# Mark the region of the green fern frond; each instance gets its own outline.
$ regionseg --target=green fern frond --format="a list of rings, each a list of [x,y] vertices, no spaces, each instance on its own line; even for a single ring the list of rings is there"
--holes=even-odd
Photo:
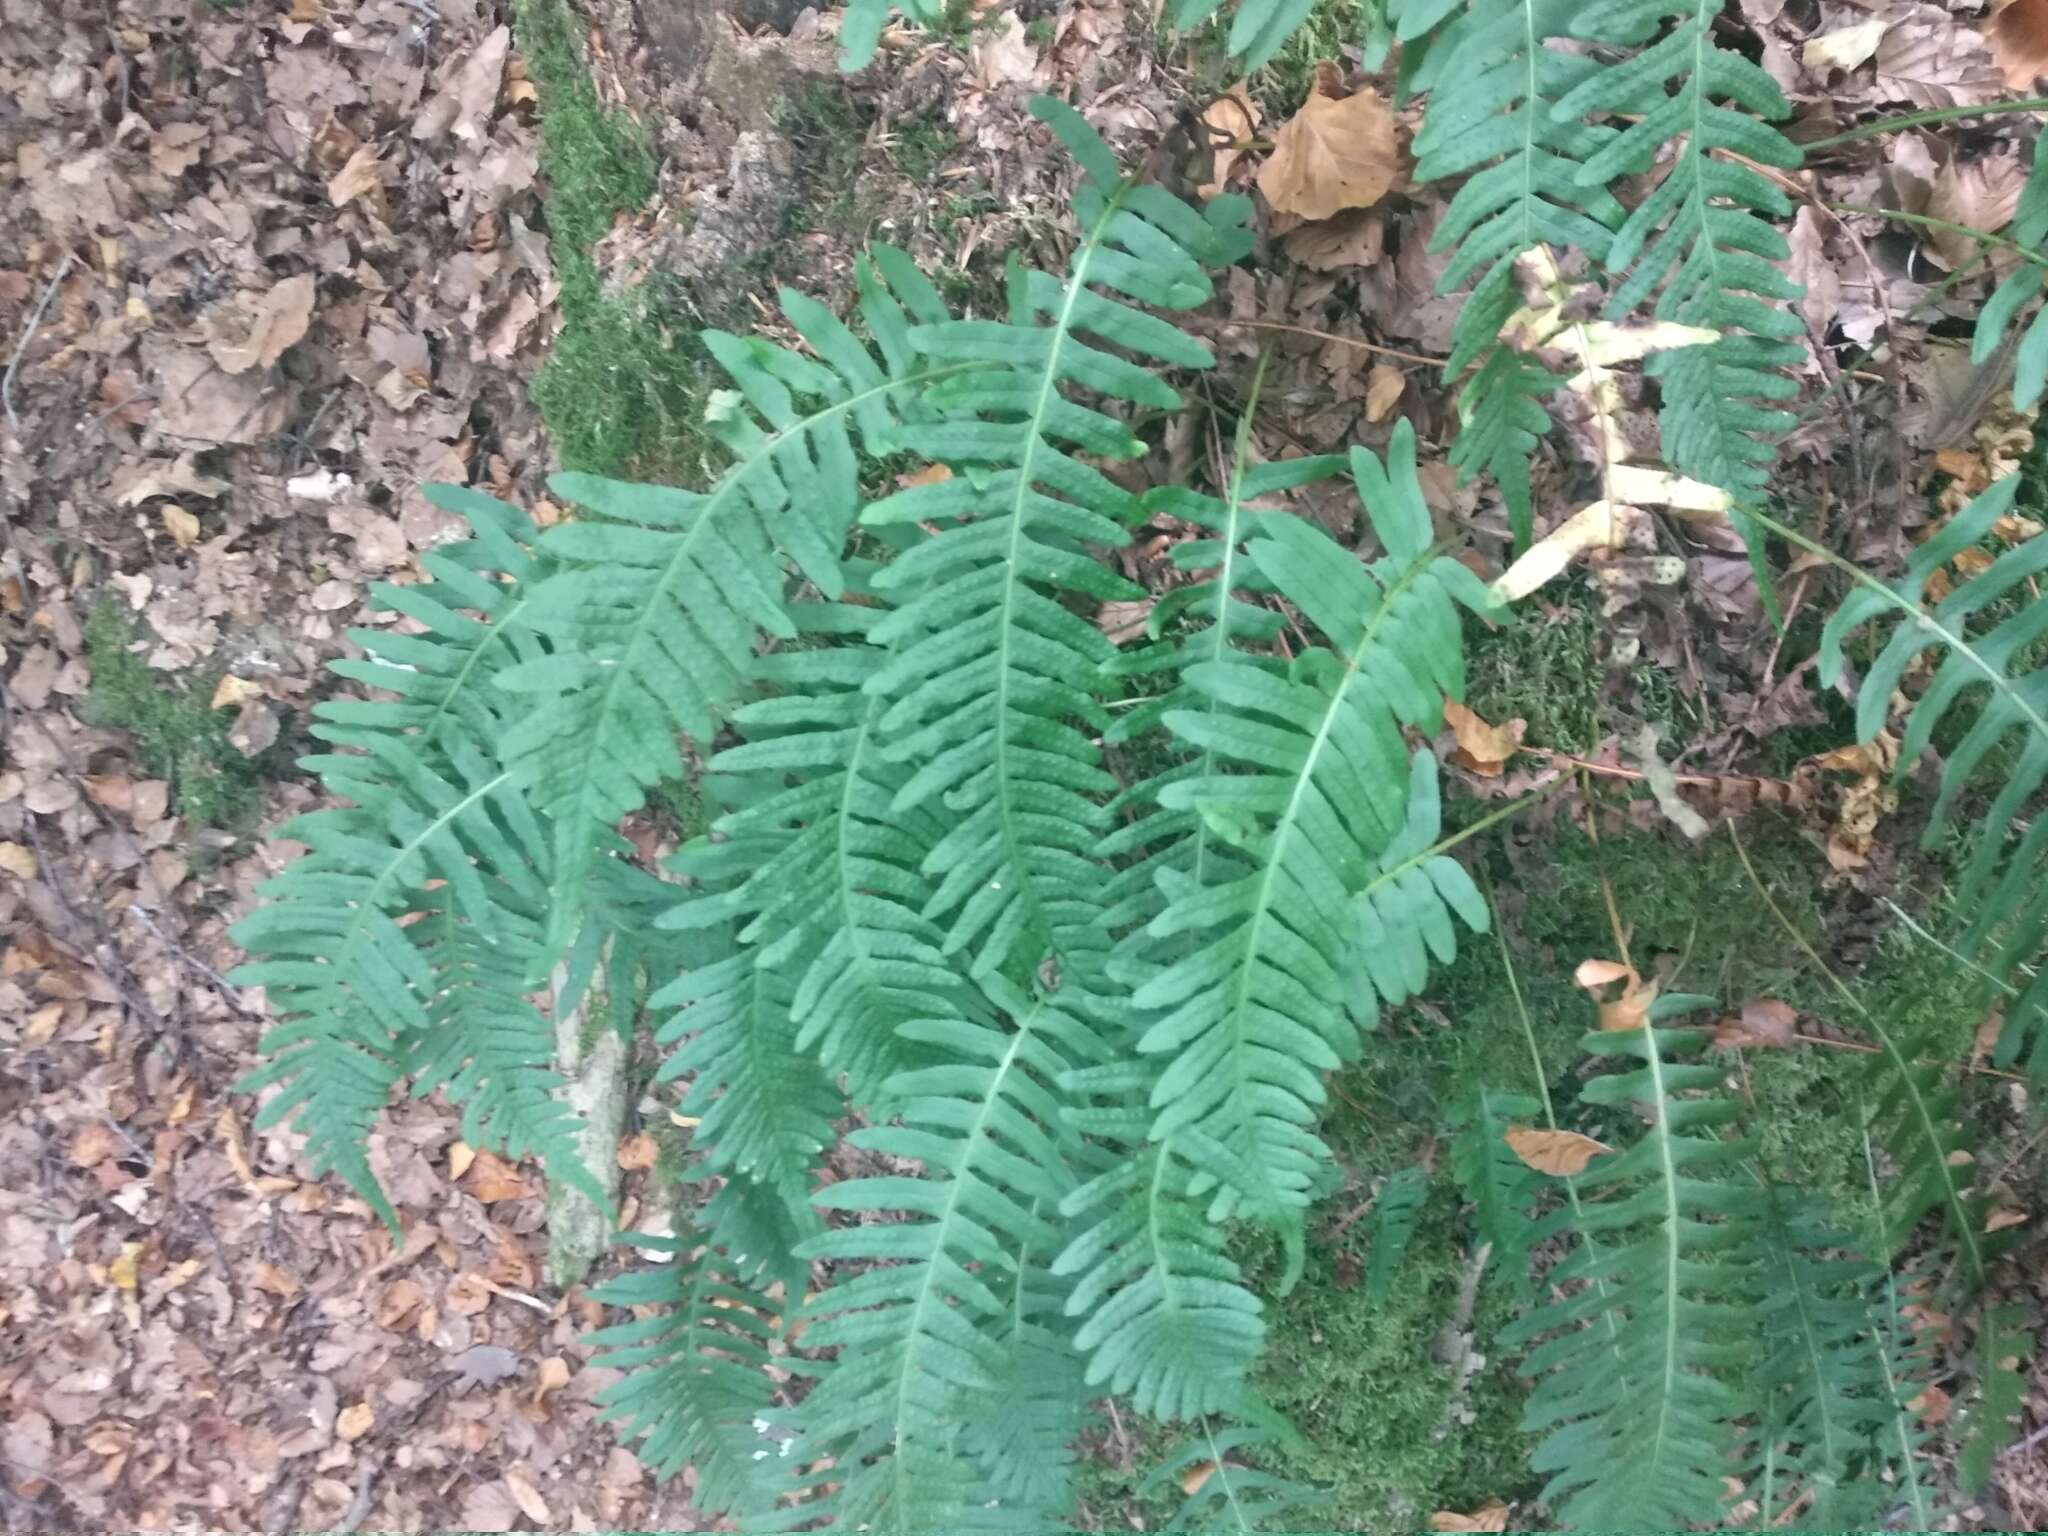
[[[899,812],[943,803],[954,824],[923,865],[937,885],[925,913],[944,925],[946,953],[973,952],[973,974],[1024,973],[1053,956],[1065,982],[1096,989],[1107,948],[1092,854],[1105,822],[1098,796],[1115,789],[1091,735],[1107,724],[1090,683],[1113,649],[1098,629],[1060,600],[1132,599],[1143,594],[1083,547],[1125,545],[1137,500],[1081,456],[1130,457],[1143,449],[1124,421],[1070,396],[1077,388],[1128,406],[1174,409],[1181,401],[1147,364],[1203,369],[1214,360],[1203,345],[1135,304],[1185,310],[1212,292],[1202,261],[1229,260],[1245,248],[1242,199],[1218,199],[1203,216],[1157,187],[1122,183],[1113,156],[1073,110],[1041,97],[1031,107],[1062,139],[1087,174],[1075,197],[1085,232],[1063,279],[1012,265],[1009,321],[951,321],[917,328],[910,339],[936,365],[980,370],[929,392],[947,420],[904,428],[903,446],[954,469],[950,479],[902,491],[864,509],[862,523],[877,527],[936,522],[943,531],[899,556],[876,579],[876,589],[902,603],[873,627],[872,640],[896,652],[866,687],[887,701],[888,756],[914,769],[893,802]]]
[[[1876,1527],[1886,1487],[1877,1475],[1894,1399],[1888,1399],[1870,1299],[1882,1270],[1855,1256],[1852,1240],[1830,1229],[1813,1199],[1774,1182],[1767,1182],[1762,1232],[1761,1351],[1756,1389],[1762,1403],[1752,1496],[1758,1499],[1760,1524],[1779,1527],[1794,1517],[1802,1529],[1844,1530]]]
[[[1224,45],[1243,73],[1258,69],[1268,63],[1307,19],[1315,7],[1315,0],[1237,0]],[[1224,0],[1175,0],[1170,22],[1176,30],[1187,31],[1197,27],[1221,9]]]
[[[1538,1115],[1542,1106],[1534,1097],[1492,1089],[1482,1077],[1449,1114],[1454,1133],[1450,1143],[1450,1166],[1454,1180],[1473,1209],[1479,1237],[1494,1246],[1493,1273],[1512,1275],[1525,1293],[1528,1287],[1528,1251],[1536,1224],[1529,1211],[1542,1179],[1516,1156],[1506,1140],[1507,1131],[1518,1122],[1528,1122]]]
[[[1364,1288],[1368,1302],[1383,1304],[1391,1292],[1393,1281],[1413,1235],[1429,1190],[1429,1172],[1417,1164],[1398,1169],[1384,1180],[1375,1196]]]
[[[910,774],[885,758],[879,723],[886,704],[861,690],[890,654],[861,641],[882,611],[868,606],[802,604],[789,610],[801,637],[813,642],[841,639],[848,643],[782,651],[758,659],[751,675],[773,693],[739,708],[733,720],[747,740],[716,755],[708,766],[714,774],[775,775],[776,788],[718,820],[715,829],[739,854],[739,877],[717,905],[693,904],[712,918],[730,910],[757,966],[789,973],[796,1050],[814,1054],[831,1074],[845,1074],[850,1097],[873,1110],[891,1076],[916,1062],[919,1053],[895,1031],[900,1019],[944,1015],[961,1007],[965,985],[942,948],[944,934],[922,913],[932,888],[919,870],[947,828],[933,807],[896,814],[891,806]]]
[[[776,1193],[795,1208],[806,1203],[819,1153],[836,1140],[834,1121],[844,1106],[814,1058],[796,1049],[790,978],[773,966],[758,964],[755,952],[739,947],[730,956],[675,979],[650,999],[650,1008],[678,1010],[657,1029],[657,1042],[675,1046],[656,1079],[690,1078],[679,1111],[700,1120],[692,1141],[707,1148],[703,1161],[708,1172],[741,1176]]]
[[[1246,1391],[1221,1415],[1205,1418],[1199,1432],[1175,1447],[1140,1487],[1140,1494],[1162,1493],[1178,1484],[1185,1498],[1164,1529],[1170,1531],[1221,1531],[1244,1532],[1303,1525],[1302,1516],[1316,1511],[1325,1501],[1323,1491],[1313,1485],[1275,1475],[1245,1460],[1246,1456],[1281,1445],[1299,1445],[1299,1436],[1278,1414]]]
[[[501,673],[499,685],[521,696],[522,712],[504,742],[505,758],[555,828],[557,897],[550,919],[559,944],[580,913],[576,893],[605,833],[657,784],[683,773],[679,735],[707,744],[744,688],[759,636],[794,639],[784,564],[831,599],[843,592],[840,557],[858,507],[860,459],[894,452],[923,385],[973,368],[973,363],[919,361],[899,344],[907,323],[899,301],[864,272],[860,311],[877,344],[863,344],[823,306],[795,292],[782,293],[782,313],[811,349],[804,354],[757,339],[707,332],[704,342],[738,388],[714,395],[706,421],[735,459],[708,493],[641,485],[578,474],[559,475],[550,484],[595,516],[549,529],[541,544],[564,567],[537,584],[525,617],[551,641],[552,653]],[[934,294],[905,259],[878,254],[921,321],[941,317]]]
[[[1988,537],[1995,522],[2010,511],[2019,481],[2014,475],[1987,488],[1914,551],[1895,587],[1866,578],[1826,623],[1818,657],[1822,686],[1833,686],[1845,673],[1844,641],[1868,622],[1900,619],[1858,686],[1857,733],[1868,742],[1886,725],[1892,698],[1918,657],[1939,649],[1940,662],[1913,705],[1900,746],[1897,769],[1901,775],[1931,747],[1936,729],[1947,719],[1968,727],[1944,766],[1927,836],[1931,840],[1955,817],[1964,788],[1981,775],[1998,783],[1996,797],[1975,819],[1984,830],[1964,868],[1956,898],[1971,924],[1959,947],[1997,975],[2025,978],[2021,968],[2038,955],[2048,931],[2048,889],[2039,875],[2048,852],[2048,819],[2036,818],[2009,849],[2006,837],[2048,776],[2048,670],[2036,667],[2039,638],[2048,631],[2048,606],[2027,596],[2033,581],[2048,565],[2048,540],[2033,538],[2008,550],[1933,603],[1926,596],[1934,574]],[[2036,974],[2010,1006],[1993,1057],[2001,1066],[2025,1058],[2030,1074],[2048,1076],[2048,979]]]
[[[799,1247],[800,1256],[839,1266],[840,1278],[806,1305],[806,1347],[839,1352],[817,1384],[802,1405],[804,1455],[832,1457],[830,1510],[849,1529],[925,1530],[1029,1526],[1040,1512],[997,1503],[984,1469],[985,1440],[965,1428],[979,1417],[1000,1412],[1020,1369],[1043,1369],[1009,1323],[1022,1296],[1034,1325],[1023,1341],[1042,1345],[1057,1337],[1058,1292],[1046,1271],[1061,1239],[1055,1213],[1075,1182],[1062,1149],[1057,1083],[1066,1071],[1097,1062],[1106,1047],[1083,1019],[991,976],[984,991],[1008,1024],[960,1016],[910,1021],[900,1027],[945,1056],[943,1064],[904,1072],[888,1088],[899,1121],[855,1130],[848,1142],[885,1158],[909,1160],[923,1172],[851,1178],[827,1185],[813,1199],[820,1208],[869,1218],[829,1230]],[[1030,1268],[1040,1272],[1019,1291],[1012,1281]]]
[[[1554,117],[1551,107],[1602,67],[1593,57],[1551,49],[1544,41],[1563,33],[1575,9],[1567,0],[1483,0],[1428,41],[1429,108],[1415,143],[1417,179],[1435,181],[1465,176],[1431,239],[1432,250],[1454,250],[1437,287],[1447,293],[1480,274],[1455,319],[1446,380],[1476,368],[1459,393],[1459,433],[1449,456],[1465,477],[1484,469],[1493,473],[1507,506],[1518,550],[1530,542],[1532,519],[1529,459],[1551,419],[1540,401],[1565,381],[1538,361],[1500,343],[1499,332],[1521,301],[1514,273],[1515,257],[1539,245],[1575,248],[1602,262],[1625,212],[1602,184],[1583,184],[1575,172],[1616,136],[1608,126]],[[1433,18],[1435,8],[1404,13],[1398,33],[1405,43]]]
[[[2013,271],[2002,280],[1980,310],[1972,347],[1972,362],[1982,367],[1999,350],[2020,312],[2048,283],[2048,204],[2048,134],[2035,139],[2032,165],[2007,232],[2020,258]],[[2037,405],[2048,386],[2048,303],[2036,309],[2014,353],[2015,369],[2012,390],[2016,409],[2025,412]]]
[[[790,1440],[767,1433],[775,1414],[769,1345],[782,1334],[787,1308],[764,1293],[768,1253],[785,1251],[804,1234],[792,1226],[781,1198],[739,1179],[728,1183],[701,1209],[702,1237],[663,1239],[629,1234],[626,1242],[665,1258],[640,1264],[596,1287],[591,1298],[606,1305],[647,1310],[647,1315],[591,1333],[594,1365],[627,1373],[596,1395],[601,1416],[618,1423],[622,1437],[640,1440],[643,1458],[662,1476],[690,1467],[695,1477],[693,1500],[707,1511],[742,1519],[748,1531],[781,1529],[793,1516],[777,1507],[778,1496],[800,1491]],[[757,1234],[771,1232],[772,1250]]]
[[[1608,307],[1611,318],[1627,317],[1654,295],[1658,318],[1720,331],[1720,341],[1656,353],[1645,366],[1662,384],[1661,426],[1665,456],[1677,472],[1726,490],[1739,504],[1759,501],[1768,484],[1774,441],[1792,425],[1792,416],[1770,403],[1796,395],[1797,384],[1782,371],[1801,362],[1801,322],[1787,305],[1803,291],[1773,265],[1790,255],[1785,239],[1763,216],[1790,217],[1789,196],[1749,162],[1790,171],[1802,164],[1799,149],[1767,121],[1787,116],[1790,105],[1763,67],[1713,42],[1720,0],[1598,0],[1572,17],[1571,35],[1590,42],[1640,48],[1633,56],[1588,74],[1551,109],[1558,121],[1611,113],[1633,118],[1619,135],[1589,157],[1575,174],[1583,187],[1608,186],[1618,177],[1648,173],[1675,141],[1676,156],[1613,237],[1604,264],[1620,278]]]
[[[1705,1045],[1702,1033],[1653,1026],[1587,1035],[1583,1048],[1596,1057],[1640,1064],[1590,1080],[1581,1094],[1590,1103],[1621,1108],[1640,1104],[1649,1120],[1640,1138],[1616,1157],[1598,1159],[1574,1181],[1581,1199],[1558,1222],[1605,1239],[1600,1249],[1575,1249],[1548,1277],[1565,1291],[1506,1331],[1510,1345],[1542,1338],[1525,1360],[1522,1373],[1538,1379],[1525,1410],[1524,1427],[1544,1434],[1531,1466],[1550,1475],[1543,1495],[1562,1523],[1596,1529],[1673,1529],[1710,1520],[1727,1497],[1721,1482],[1738,1444],[1746,1400],[1738,1388],[1755,1339],[1757,1190],[1736,1171],[1751,1147],[1721,1134],[1738,1107],[1719,1095],[1720,1069],[1686,1061]],[[1708,1000],[1668,996],[1653,1007],[1653,1020],[1667,1019]],[[1611,1328],[1613,1349],[1588,1349],[1587,1323]]]
[[[1155,1140],[1191,1134],[1225,1151],[1236,1176],[1233,1201],[1293,1231],[1326,1155],[1311,1126],[1325,1093],[1319,1075],[1357,1053],[1357,1019],[1373,1017],[1375,983],[1408,977],[1406,939],[1442,939],[1431,899],[1465,900],[1441,861],[1405,857],[1413,770],[1402,727],[1434,734],[1444,698],[1463,689],[1458,601],[1485,610],[1481,586],[1466,568],[1431,554],[1432,528],[1415,473],[1413,430],[1403,422],[1390,447],[1392,475],[1362,449],[1352,455],[1362,501],[1387,555],[1366,565],[1302,520],[1272,519],[1248,548],[1252,561],[1333,647],[1309,649],[1286,667],[1246,654],[1189,668],[1184,681],[1218,708],[1169,710],[1163,721],[1186,748],[1227,768],[1174,781],[1157,797],[1165,810],[1193,809],[1230,853],[1210,884],[1198,887],[1170,867],[1157,871],[1168,905],[1145,929],[1168,957],[1132,998],[1154,1017],[1138,1044],[1141,1054],[1169,1058],[1151,1092]],[[1390,968],[1358,949],[1373,935],[1402,951]]]
[[[545,1105],[550,1084],[534,1045],[535,1021],[502,985],[535,963],[534,925],[547,909],[551,875],[548,833],[490,747],[509,717],[493,682],[538,644],[521,622],[538,566],[527,550],[533,531],[515,511],[476,493],[441,486],[432,499],[471,518],[478,537],[423,557],[433,581],[411,588],[376,585],[375,601],[422,623],[421,634],[353,630],[367,658],[335,662],[336,672],[398,695],[393,699],[335,699],[316,705],[312,735],[345,751],[302,759],[329,793],[352,804],[302,815],[279,831],[309,844],[309,852],[258,890],[263,903],[230,932],[255,959],[235,972],[237,984],[263,986],[280,1023],[260,1043],[269,1061],[243,1081],[244,1092],[284,1084],[256,1122],[263,1128],[293,1118],[316,1170],[337,1170],[395,1228],[397,1219],[369,1171],[364,1146],[373,1122],[409,1065],[425,1067],[430,1081],[477,1098],[472,1126],[519,1146],[562,1153],[566,1146],[561,1118]],[[467,988],[481,971],[495,978],[486,988]]]
[[[1076,1232],[1053,1266],[1054,1274],[1074,1279],[1068,1312],[1085,1319],[1074,1345],[1088,1356],[1087,1383],[1131,1400],[1138,1412],[1165,1420],[1228,1411],[1264,1341],[1263,1304],[1244,1286],[1239,1268],[1224,1252],[1223,1233],[1187,1193],[1193,1174],[1174,1144],[1145,1144],[1145,1114],[1139,1109],[1070,1112],[1070,1119],[1091,1133],[1136,1149],[1068,1195],[1060,1210]],[[1072,1074],[1064,1083],[1070,1094],[1128,1089],[1135,1074],[1124,1067]]]

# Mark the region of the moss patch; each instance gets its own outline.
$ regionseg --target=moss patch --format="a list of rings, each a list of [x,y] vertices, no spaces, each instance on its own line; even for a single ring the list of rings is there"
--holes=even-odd
[[[148,776],[168,781],[173,811],[197,825],[236,830],[249,826],[259,809],[267,752],[252,761],[228,740],[235,713],[210,707],[222,671],[217,667],[186,673],[176,680],[149,667],[130,647],[143,636],[140,624],[122,599],[104,594],[95,605],[84,630],[93,683],[81,713],[90,725],[127,731],[133,739],[136,758]]]

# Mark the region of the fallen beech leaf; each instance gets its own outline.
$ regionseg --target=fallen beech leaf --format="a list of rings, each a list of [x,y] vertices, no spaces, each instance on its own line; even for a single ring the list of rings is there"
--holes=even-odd
[[[1220,195],[1226,186],[1231,170],[1244,153],[1242,145],[1253,137],[1262,120],[1261,110],[1248,92],[1248,81],[1240,80],[1203,111],[1200,120],[1207,132],[1212,161],[1211,179],[1196,190],[1204,202]]]
[[[1919,1395],[1907,1401],[1905,1405],[1908,1410],[1917,1414],[1924,1424],[1931,1426],[1942,1424],[1948,1419],[1952,1405],[1950,1395],[1940,1385],[1928,1384]]]
[[[317,291],[314,275],[307,273],[285,279],[254,300],[245,295],[239,301],[245,317],[245,334],[238,340],[214,340],[208,350],[216,365],[229,376],[274,365],[286,350],[303,338],[309,328]]]
[[[92,1121],[80,1127],[71,1140],[69,1151],[72,1164],[80,1168],[94,1167],[110,1158],[118,1148],[118,1139],[112,1128],[103,1121]]]
[[[1145,635],[1156,598],[1148,596],[1137,600],[1112,600],[1103,602],[1097,611],[1096,626],[1111,644],[1120,645]]]
[[[139,1261],[145,1245],[140,1242],[124,1242],[119,1254],[108,1266],[108,1278],[121,1290],[132,1294],[136,1291],[139,1277]]]
[[[34,879],[38,872],[38,863],[32,850],[20,843],[9,841],[0,841],[0,870],[21,880]]]
[[[473,1163],[477,1155],[477,1151],[465,1141],[457,1140],[449,1147],[449,1177],[451,1181],[460,1181]]]
[[[338,210],[359,199],[372,214],[382,214],[386,202],[382,168],[375,146],[367,143],[358,147],[329,181],[327,190],[330,203]]]
[[[1376,424],[1386,418],[1401,399],[1406,387],[1406,376],[1398,369],[1386,363],[1375,363],[1369,371],[1365,401],[1367,422]]]
[[[1451,760],[1479,775],[1491,777],[1501,775],[1509,758],[1520,748],[1527,723],[1520,719],[1493,726],[1455,700],[1446,699],[1443,708],[1445,721],[1457,744]]]
[[[179,549],[189,549],[197,540],[201,531],[201,526],[197,517],[175,502],[165,502],[161,510],[161,520]]]
[[[1992,1212],[1987,1221],[1984,1230],[1989,1234],[2024,1224],[2030,1219],[2026,1211],[2008,1207],[1998,1209]]]
[[[533,1483],[518,1468],[508,1467],[503,1474],[505,1482],[522,1511],[538,1525],[545,1527],[552,1519],[549,1507]]]
[[[1525,1128],[1510,1128],[1504,1138],[1508,1146],[1525,1165],[1536,1171],[1551,1175],[1574,1176],[1584,1171],[1594,1157],[1603,1153],[1612,1153],[1615,1149],[1590,1137],[1572,1131]]]
[[[1437,1511],[1430,1516],[1430,1530],[1438,1532],[1505,1533],[1509,1507],[1497,1497],[1492,1497],[1468,1515],[1452,1511]]]
[[[1875,17],[1863,22],[1818,35],[1807,40],[1803,46],[1801,61],[1808,70],[1820,75],[1829,69],[1853,70],[1870,59],[1891,26],[1890,19]]]
[[[1805,294],[1798,302],[1799,313],[1814,333],[1823,336],[1840,309],[1841,279],[1839,269],[1827,256],[1825,249],[1825,232],[1813,206],[1801,205],[1787,237],[1790,255],[1784,266],[1787,276],[1804,287]]]
[[[1179,1480],[1183,1493],[1190,1497],[1197,1494],[1218,1469],[1218,1463],[1212,1460],[1205,1460],[1192,1464],[1183,1470]]]
[[[477,1153],[469,1170],[467,1182],[471,1193],[481,1202],[487,1204],[529,1197],[536,1192],[532,1183],[514,1166],[488,1151]]]
[[[1744,1004],[1740,1016],[1723,1018],[1716,1024],[1714,1045],[1723,1048],[1780,1048],[1793,1046],[1796,1038],[1797,1013],[1790,1005],[1775,999],[1756,999]]]
[[[1276,132],[1273,152],[1259,171],[1258,185],[1275,211],[1313,220],[1326,219],[1345,209],[1368,207],[1380,201],[1394,181],[1398,158],[1393,112],[1384,99],[1369,88],[1342,99],[1312,94],[1299,112]]]
[[[474,1316],[484,1311],[489,1305],[493,1293],[488,1281],[481,1274],[466,1272],[457,1276],[448,1284],[443,1299],[448,1310],[462,1316]]]
[[[617,1164],[622,1170],[633,1171],[642,1170],[654,1166],[659,1156],[659,1145],[653,1137],[642,1132],[621,1140],[615,1155]]]
[[[375,1412],[371,1405],[365,1401],[355,1403],[341,1410],[335,1420],[336,1437],[346,1443],[352,1443],[368,1433],[375,1423]]]
[[[2036,81],[2048,73],[2048,0],[2010,0],[1992,18],[1987,29],[1991,51],[2012,91],[2031,95]]]
[[[1378,210],[1353,209],[1328,220],[1304,224],[1288,232],[1282,242],[1285,253],[1291,259],[1314,271],[1331,271],[1376,264],[1384,257],[1385,216]]]
[[[1880,99],[1909,101],[1916,107],[1931,109],[1991,102],[2004,92],[2005,82],[2002,71],[1994,61],[1986,38],[1971,27],[1959,25],[1946,8],[1927,3],[1901,6],[1874,54],[1876,82]]]
[[[254,684],[229,673],[222,675],[211,698],[209,707],[216,710],[228,707],[238,707],[251,698],[260,696],[260,689]]]
[[[266,1260],[260,1260],[255,1263],[252,1284],[254,1288],[268,1292],[286,1301],[294,1300],[303,1289],[301,1282],[288,1271]]]
[[[1643,1027],[1647,1021],[1648,1012],[1658,993],[1656,981],[1645,981],[1629,966],[1608,960],[1588,959],[1576,967],[1575,983],[1592,993],[1614,983],[1622,983],[1622,991],[1614,999],[1598,1002],[1598,1023],[1602,1030],[1624,1031]]]

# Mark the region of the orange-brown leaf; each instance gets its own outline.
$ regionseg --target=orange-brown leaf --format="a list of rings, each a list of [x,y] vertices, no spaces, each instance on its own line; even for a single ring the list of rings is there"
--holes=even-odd
[[[1430,1530],[1438,1532],[1451,1532],[1496,1533],[1505,1531],[1509,1507],[1497,1497],[1493,1497],[1468,1514],[1445,1510],[1437,1511],[1430,1516]]]
[[[1519,749],[1527,723],[1518,718],[1501,725],[1490,724],[1456,700],[1445,699],[1444,717],[1457,745],[1451,760],[1473,772],[1488,777],[1501,775],[1509,758]]]
[[[1373,206],[1393,185],[1398,163],[1395,122],[1390,105],[1370,87],[1345,99],[1313,94],[1275,136],[1273,152],[1259,171],[1258,185],[1275,211],[1313,220],[1327,219],[1345,209]]]
[[[1509,1147],[1525,1165],[1541,1173],[1564,1176],[1574,1176],[1584,1171],[1594,1156],[1616,1150],[1593,1138],[1572,1131],[1525,1128],[1507,1130],[1504,1138]]]

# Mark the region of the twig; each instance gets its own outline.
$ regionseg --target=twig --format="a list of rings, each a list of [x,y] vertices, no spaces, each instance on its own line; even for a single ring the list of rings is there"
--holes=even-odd
[[[20,364],[30,344],[40,328],[48,308],[62,282],[75,262],[75,251],[67,250],[57,269],[48,281],[13,351],[4,373],[0,378],[0,403],[4,408],[10,431],[19,438],[19,423],[13,400],[13,391]]]
[[[1832,136],[1804,144],[1801,149],[1808,155],[1849,143],[1903,129],[1955,119],[2048,111],[2048,98],[2032,98],[2014,101],[1946,107],[1888,116]]]
[[[1445,363],[1447,358],[1414,353],[1355,338],[1313,328],[1277,322],[1252,320],[1228,319],[1217,323],[1227,326],[1283,332],[1346,345],[1376,354],[1426,366],[1437,367]]]

